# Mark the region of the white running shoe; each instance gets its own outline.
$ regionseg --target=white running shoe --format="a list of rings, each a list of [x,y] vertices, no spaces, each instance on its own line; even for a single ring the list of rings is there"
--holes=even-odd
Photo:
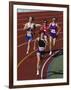
[[[39,70],[37,70],[37,75],[39,75]]]
[[[53,54],[52,53],[52,51],[50,51],[49,55]]]

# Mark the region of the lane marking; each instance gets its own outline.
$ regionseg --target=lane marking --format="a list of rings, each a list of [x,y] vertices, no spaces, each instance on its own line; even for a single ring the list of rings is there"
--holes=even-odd
[[[24,37],[24,33],[23,35],[20,35],[16,38]],[[34,32],[37,33],[38,33],[38,31]],[[63,32],[60,32],[61,35]],[[23,31],[22,29],[21,31]]]
[[[19,63],[18,66],[19,67],[23,61],[33,54],[33,53],[37,50],[33,51],[22,59]],[[26,41],[25,43],[22,44],[26,45]],[[60,40],[62,40],[61,38]],[[58,39],[57,41],[59,41]],[[34,40],[33,39],[33,41],[34,41]],[[21,44],[21,46],[22,46],[22,45]],[[19,45],[19,47],[20,47],[20,46]]]
[[[18,63],[17,67],[18,69],[23,62],[25,60],[35,52],[37,51],[37,49],[31,52],[31,53],[26,56]]]
[[[17,46],[18,48],[27,44],[29,42],[25,42]],[[31,42],[35,41],[35,39],[31,41]]]
[[[27,42],[25,42],[17,46],[18,48],[27,44]],[[59,39],[55,41],[60,41],[64,39]],[[31,41],[31,42],[35,41],[35,39]]]
[[[43,79],[43,74],[44,68],[45,66],[52,57],[53,56],[60,51],[58,50],[59,51],[55,51],[52,55],[47,58],[49,59],[46,59],[46,60],[42,67],[41,72],[41,79]]]
[[[24,37],[26,34],[25,35],[23,34],[21,35],[20,35],[16,38]],[[39,32],[40,31],[36,31],[35,34]],[[25,29],[25,31],[26,31],[26,30]]]
[[[24,34],[20,35],[16,38],[24,37]]]

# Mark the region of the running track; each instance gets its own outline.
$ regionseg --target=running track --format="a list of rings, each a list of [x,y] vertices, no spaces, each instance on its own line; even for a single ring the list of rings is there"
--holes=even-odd
[[[39,28],[36,29],[35,32],[33,41],[31,43],[31,47],[30,51],[28,55],[26,55],[26,51],[27,43],[25,40],[25,35],[26,31],[23,31],[23,26],[24,26],[23,24],[27,22],[26,16],[27,17],[32,16],[36,17],[35,20],[36,23],[38,23],[38,20],[40,24],[43,18],[43,21],[47,16],[49,20],[48,22],[50,22],[50,17],[51,19],[54,15],[57,19],[58,17],[58,22],[61,27],[61,31],[62,30],[57,38],[56,44],[55,48],[52,49],[61,49],[63,46],[63,39],[62,41],[63,35],[63,27],[62,29],[63,21],[63,16],[62,12],[53,12],[55,13],[49,12],[42,12],[40,13],[38,12],[34,13],[20,13],[16,14],[18,15],[18,22],[17,20],[18,24],[17,22],[18,27],[17,25],[18,30],[17,35],[17,43],[18,41],[17,46],[17,51],[18,49],[17,56],[17,61],[18,59],[17,66],[17,79],[20,80],[32,80],[44,78],[46,77],[46,69],[48,65],[50,62],[51,60],[52,62],[52,56],[50,56],[49,57],[48,52],[45,57],[41,59],[41,63],[40,72],[39,76],[36,75],[36,67],[37,63],[36,56],[36,51],[33,50],[33,45],[34,39],[38,36]],[[46,50],[47,51],[49,51],[49,43]],[[56,53],[55,51],[53,54]]]

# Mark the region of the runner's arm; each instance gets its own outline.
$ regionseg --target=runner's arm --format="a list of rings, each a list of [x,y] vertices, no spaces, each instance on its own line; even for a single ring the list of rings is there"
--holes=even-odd
[[[36,43],[39,39],[40,38],[36,38],[34,41],[34,51],[36,48]]]
[[[28,29],[27,22],[24,26],[23,30],[24,30]]]
[[[58,28],[57,35],[60,33],[61,29],[59,25],[57,23],[57,30]]]
[[[48,37],[51,35],[49,35],[51,24],[52,23],[49,24],[47,30],[48,28]]]
[[[47,29],[50,29],[51,23],[49,24]]]
[[[47,36],[44,36],[45,40],[45,50],[48,44]]]
[[[35,27],[40,27],[42,25],[40,24],[35,24]]]

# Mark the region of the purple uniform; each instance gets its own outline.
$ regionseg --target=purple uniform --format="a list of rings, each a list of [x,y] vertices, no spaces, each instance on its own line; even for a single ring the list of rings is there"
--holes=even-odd
[[[52,38],[56,38],[57,28],[57,24],[55,23],[51,23],[50,26],[50,35]]]

